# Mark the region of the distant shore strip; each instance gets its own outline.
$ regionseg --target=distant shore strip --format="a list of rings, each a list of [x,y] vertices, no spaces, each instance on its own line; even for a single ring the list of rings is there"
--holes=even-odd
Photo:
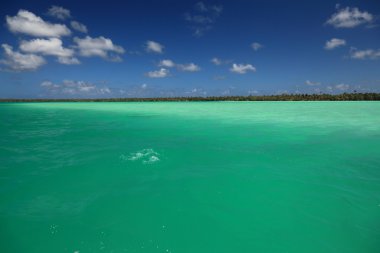
[[[344,93],[340,94],[286,94],[276,95],[248,96],[220,96],[198,97],[156,97],[134,98],[46,98],[42,99],[26,98],[21,98],[17,99],[13,98],[1,98],[0,102],[192,102],[190,101],[198,102],[205,101],[203,102],[214,101],[380,101],[380,93]]]

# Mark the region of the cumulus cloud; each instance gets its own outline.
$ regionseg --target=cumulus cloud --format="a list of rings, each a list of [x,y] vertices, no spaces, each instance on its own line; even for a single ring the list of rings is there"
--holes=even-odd
[[[185,19],[189,24],[193,32],[193,35],[198,37],[201,36],[207,31],[211,29],[215,23],[217,19],[221,14],[224,8],[220,5],[207,5],[202,2],[199,2],[194,5],[193,11],[185,13],[184,18],[185,16]]]
[[[62,84],[60,86],[62,87],[62,91],[63,93],[72,94],[84,93],[88,93],[92,92],[96,90],[96,85],[87,82],[81,81],[64,80]]]
[[[149,52],[161,54],[163,53],[164,46],[161,44],[157,42],[153,41],[147,41],[146,44],[146,51]]]
[[[81,81],[67,80],[63,80],[62,83],[56,83],[49,81],[44,81],[39,85],[51,94],[62,95],[82,96],[87,95],[101,95],[110,94],[111,92],[110,88],[106,86],[99,87],[95,84],[89,82]]]
[[[9,70],[18,71],[26,71],[35,70],[46,63],[43,57],[33,54],[23,54],[19,52],[13,50],[11,46],[6,44],[2,44],[2,48],[4,49],[4,53],[5,59],[0,59],[0,64],[7,66]]]
[[[350,56],[352,59],[367,60],[373,60],[380,59],[380,49],[374,50],[375,49],[358,50],[355,48],[351,48],[350,52]]]
[[[87,27],[83,24],[76,21],[71,21],[70,23],[71,27],[75,30],[83,33],[87,33],[88,32]]]
[[[345,46],[346,45],[346,41],[342,39],[332,38],[331,40],[327,41],[326,42],[325,47],[323,47],[327,50],[331,50],[341,46]]]
[[[84,37],[86,38],[82,38],[75,37],[74,40],[81,56],[87,57],[96,56],[113,61],[119,61],[122,59],[116,54],[123,54],[125,51],[123,47],[113,44],[112,40],[101,36],[97,38],[93,38],[89,36]]]
[[[255,72],[256,70],[256,68],[250,64],[238,64],[234,63],[230,69],[230,71],[236,73],[241,74],[245,74],[249,71]]]
[[[263,47],[263,45],[257,42],[253,42],[251,45],[252,49],[255,51],[257,51]]]
[[[54,82],[48,81],[44,81],[39,85],[42,87],[48,89],[54,89],[59,88],[59,85],[52,83]]]
[[[166,67],[170,68],[175,66],[176,65],[173,61],[168,59],[163,59],[165,60],[161,60],[158,65],[160,67]]]
[[[59,56],[61,57],[58,57],[57,61],[62,64],[69,65],[73,65],[80,64],[80,61],[75,57],[65,57]]]
[[[35,39],[28,41],[21,41],[20,45],[20,49],[24,52],[38,54],[54,56],[58,56],[58,62],[65,64],[80,64],[79,60],[73,56],[74,54],[74,50],[62,47],[62,41],[57,38],[50,38],[48,39]]]
[[[37,16],[33,13],[26,10],[19,10],[16,16],[6,16],[6,24],[9,30],[14,33],[19,33],[39,37],[57,37],[66,36],[71,34],[71,32],[65,25],[61,24],[53,24],[45,21],[41,18]]]
[[[326,24],[330,25],[336,28],[351,28],[359,26],[359,25],[368,24],[372,23],[374,20],[374,16],[371,14],[365,11],[360,11],[358,8],[354,7],[352,8],[348,7],[339,9],[339,5],[338,8],[337,12],[332,15],[326,22]]]
[[[163,78],[169,76],[170,73],[168,69],[163,68],[159,68],[161,69],[155,71],[151,71],[145,74],[149,77],[152,78]]]
[[[197,65],[193,63],[189,63],[187,64],[178,64],[177,66],[179,70],[183,71],[192,72],[196,72],[201,70],[201,68]]]
[[[183,64],[177,64],[173,61],[168,59],[164,59],[166,60],[161,60],[158,65],[160,67],[162,67],[161,70],[167,68],[171,68],[175,67],[179,70],[181,71],[192,72],[196,72],[201,70],[201,68],[197,65],[193,63]],[[155,72],[157,72],[156,70]]]
[[[315,82],[308,80],[306,80],[305,83],[306,85],[311,86],[316,86],[320,85],[320,82]]]
[[[59,19],[64,20],[71,17],[71,15],[70,10],[64,8],[60,6],[56,6],[54,5],[49,9],[47,14],[50,16],[55,17]]]
[[[47,39],[33,39],[29,41],[21,41],[20,45],[20,49],[25,52],[32,53],[40,53],[46,55],[60,56],[69,57],[73,55],[74,51],[71,49],[65,48],[62,46],[62,42],[60,39],[56,38],[51,38]]]

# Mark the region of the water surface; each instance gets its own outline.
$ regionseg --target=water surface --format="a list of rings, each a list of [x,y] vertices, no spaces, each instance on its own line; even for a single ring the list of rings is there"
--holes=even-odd
[[[323,252],[370,253],[380,252],[380,102],[168,102],[138,103],[0,103],[0,252],[190,252],[260,252],[319,253]]]

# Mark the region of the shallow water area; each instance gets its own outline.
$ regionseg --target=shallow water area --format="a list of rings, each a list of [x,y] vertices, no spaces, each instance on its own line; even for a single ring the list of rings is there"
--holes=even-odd
[[[129,103],[0,103],[0,252],[240,252],[343,252],[347,253],[380,252],[380,102],[155,102]]]

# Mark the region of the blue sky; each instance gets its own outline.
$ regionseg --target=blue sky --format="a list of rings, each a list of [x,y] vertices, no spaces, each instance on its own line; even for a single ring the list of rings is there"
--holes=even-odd
[[[0,29],[0,98],[122,97],[191,96],[236,95],[294,93],[336,93],[357,91],[364,92],[380,92],[380,2],[371,0],[357,1],[282,1],[278,0],[244,1],[113,1],[100,1],[89,4],[85,1],[25,1],[13,0],[0,3],[0,16],[3,24]]]

